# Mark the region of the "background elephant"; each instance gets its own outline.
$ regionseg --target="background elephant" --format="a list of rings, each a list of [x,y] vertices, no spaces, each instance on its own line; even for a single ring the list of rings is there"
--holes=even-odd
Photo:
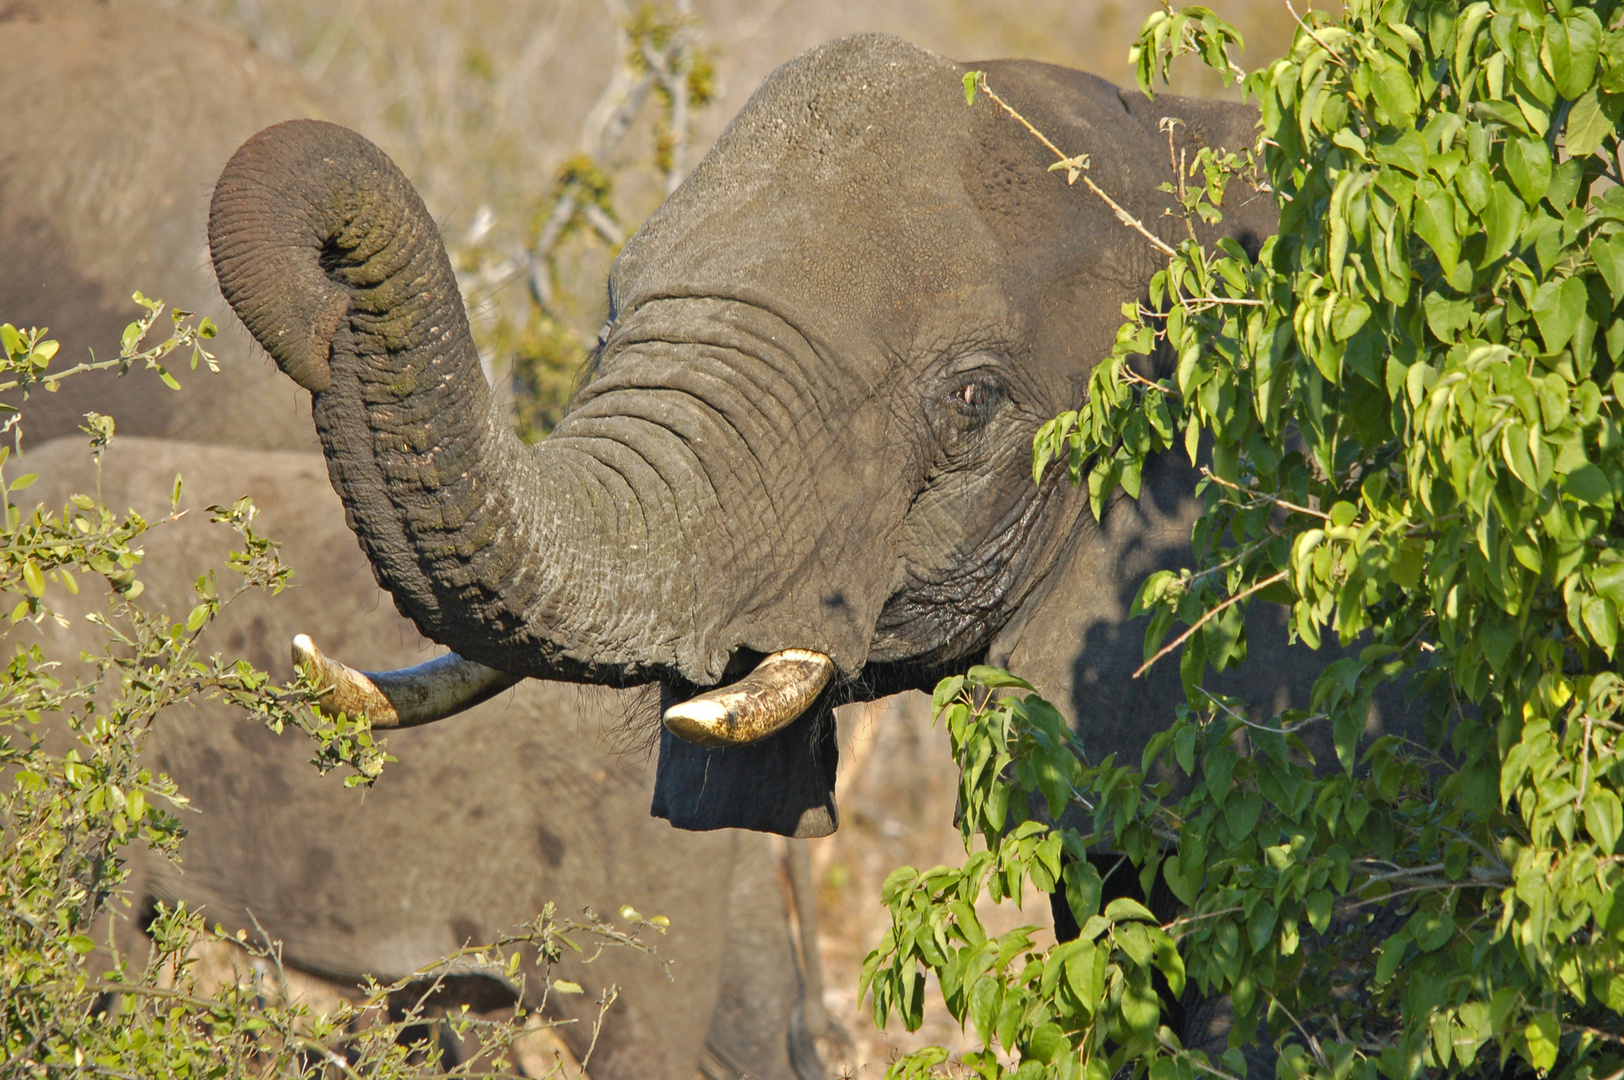
[[[602,727],[618,724],[627,706],[622,693],[533,682],[448,724],[390,734],[389,751],[399,758],[364,796],[314,772],[301,738],[279,736],[217,704],[163,716],[148,755],[193,800],[181,865],[137,857],[132,924],[158,900],[202,906],[210,920],[282,941],[289,967],[353,986],[366,972],[393,979],[532,919],[551,900],[565,916],[589,906],[611,919],[623,904],[673,920],[669,933],[651,939],[672,966],[670,980],[651,958],[616,948],[587,964],[571,955],[557,974],[585,987],[583,996],[552,995],[552,1009],[578,1024],[558,1030],[577,1057],[585,1053],[598,994],[612,982],[622,987],[589,1067],[593,1077],[692,1077],[702,1061],[713,1076],[792,1077],[787,1034],[800,989],[774,861],[763,838],[741,833],[681,835],[643,813],[653,779],[642,757],[607,752]],[[422,657],[425,644],[405,622],[389,615],[347,530],[318,455],[270,451],[246,457],[234,449],[131,437],[118,440],[99,481],[111,506],[163,507],[179,471],[193,513],[151,535],[141,575],[149,600],[182,619],[195,601],[189,586],[206,567],[231,580],[224,561],[233,534],[195,509],[253,493],[263,533],[281,540],[296,586],[279,596],[246,595],[209,631],[212,648],[287,676],[286,640],[319,616],[355,655],[382,666]],[[42,475],[31,494],[48,507],[95,488],[98,477],[80,439],[58,439],[25,455],[26,466]],[[54,655],[68,655],[91,642],[79,625],[50,631]],[[463,984],[456,992],[486,1008],[501,1000],[502,987]],[[527,997],[539,1004],[543,986],[532,980]]]
[[[206,905],[211,919],[252,930],[249,911],[284,945],[290,966],[352,985],[364,972],[390,978],[533,917],[549,899],[566,915],[589,903],[606,916],[625,904],[673,920],[659,951],[675,960],[671,982],[648,959],[617,952],[571,974],[590,994],[557,1002],[586,1009],[592,992],[613,981],[625,986],[592,1062],[595,1077],[790,1076],[788,1033],[800,986],[772,852],[748,838],[680,836],[641,813],[652,778],[640,757],[616,755],[601,734],[631,707],[624,695],[534,684],[489,703],[460,730],[404,732],[390,744],[400,764],[365,798],[307,766],[308,748],[213,708],[163,717],[151,753],[205,812],[192,819],[183,868],[137,860],[138,910],[158,898]],[[94,486],[82,438],[48,439],[74,430],[87,408],[114,414],[120,431],[101,488],[112,506],[162,507],[177,472],[187,476],[190,506],[254,495],[296,571],[297,588],[277,598],[253,598],[222,625],[214,644],[287,678],[286,642],[295,630],[336,611],[352,648],[382,665],[419,659],[427,645],[405,624],[378,610],[378,595],[315,455],[273,451],[311,444],[307,398],[250,349],[216,296],[202,232],[209,185],[232,148],[259,125],[293,115],[332,115],[293,72],[248,48],[240,37],[141,3],[0,4],[0,40],[33,63],[0,72],[0,105],[12,146],[43,149],[0,161],[0,221],[10,257],[0,262],[0,321],[50,326],[68,364],[88,345],[107,357],[137,310],[127,300],[134,288],[213,314],[226,330],[215,342],[225,374],[178,372],[186,390],[176,395],[149,375],[78,378],[26,405],[27,467],[44,477],[30,493],[50,507]],[[190,609],[189,584],[203,567],[223,565],[227,536],[192,517],[151,542],[145,579],[153,601]],[[92,639],[76,630],[52,641],[57,656],[73,656]],[[185,435],[193,443],[131,437],[136,435]]]
[[[197,18],[181,18],[152,3],[18,0],[0,6],[0,39],[9,54],[31,59],[0,74],[0,114],[6,117],[7,156],[0,164],[0,234],[6,237],[7,257],[0,260],[0,290],[5,322],[53,328],[78,362],[88,349],[102,359],[117,357],[123,328],[143,313],[130,299],[136,289],[230,325],[228,312],[217,296],[200,227],[212,178],[241,138],[267,124],[293,117],[342,118],[295,72],[250,48],[241,36]],[[27,433],[36,442],[77,431],[86,410],[117,411],[118,431],[259,448],[315,449],[308,422],[308,397],[250,352],[241,334],[225,333],[214,344],[229,380],[182,368],[172,374],[193,393],[176,393],[154,378],[99,373],[68,380],[56,394],[37,393],[29,402]]]

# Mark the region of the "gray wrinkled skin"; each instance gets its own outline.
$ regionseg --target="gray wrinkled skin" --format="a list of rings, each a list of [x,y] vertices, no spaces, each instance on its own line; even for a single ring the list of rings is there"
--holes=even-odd
[[[133,909],[119,927],[126,947],[139,948],[138,917],[158,899],[205,906],[210,919],[253,932],[249,911],[284,945],[290,967],[353,986],[367,972],[388,980],[532,918],[549,899],[567,916],[588,905],[610,916],[624,903],[673,921],[659,951],[675,960],[672,982],[651,962],[623,951],[568,971],[589,993],[555,1001],[580,1010],[610,981],[624,986],[593,1060],[594,1077],[691,1079],[706,1062],[715,1074],[789,1079],[789,1017],[801,991],[771,851],[749,836],[689,837],[646,817],[653,769],[606,746],[602,732],[640,707],[637,695],[532,682],[445,726],[389,736],[396,763],[365,797],[313,772],[299,736],[276,737],[222,709],[180,710],[159,719],[152,749],[154,767],[168,771],[203,814],[190,816],[182,867],[134,855]],[[225,374],[177,372],[186,389],[173,393],[151,375],[79,378],[26,404],[27,468],[43,477],[26,497],[58,509],[70,491],[95,491],[82,436],[70,436],[90,408],[115,415],[119,432],[102,486],[109,504],[157,516],[179,471],[194,508],[251,494],[265,511],[260,525],[283,544],[298,586],[278,598],[246,600],[213,635],[213,647],[289,678],[288,639],[316,629],[348,659],[382,667],[425,659],[429,645],[383,604],[316,455],[275,450],[315,446],[307,396],[265,361],[215,294],[203,233],[209,187],[232,148],[259,126],[291,116],[333,115],[297,76],[228,33],[145,4],[20,0],[0,5],[0,42],[32,63],[0,66],[0,107],[8,138],[39,153],[0,159],[0,228],[12,257],[0,261],[0,322],[48,325],[63,347],[57,363],[115,354],[135,287],[213,316],[223,329],[214,344]],[[230,535],[197,511],[147,542],[146,595],[184,619],[197,573],[223,565]],[[73,657],[99,639],[51,631],[53,656]],[[159,153],[184,127],[186,152]],[[584,1034],[565,1028],[566,1039],[585,1052]],[[133,436],[188,435],[191,443]]]
[[[585,1052],[597,995],[611,982],[622,986],[592,1062],[592,1076],[692,1078],[701,1056],[710,1055],[749,1075],[791,1080],[787,1034],[800,983],[771,855],[763,838],[744,833],[683,834],[643,813],[653,772],[641,758],[608,752],[603,728],[621,723],[634,695],[531,681],[443,725],[389,733],[387,750],[399,759],[365,795],[316,774],[298,734],[279,736],[217,704],[161,716],[148,751],[151,765],[172,775],[200,813],[182,815],[188,835],[180,867],[136,853],[131,915],[120,930],[127,947],[140,948],[133,926],[156,900],[201,905],[211,920],[283,941],[288,966],[353,987],[364,972],[393,979],[529,921],[551,900],[566,917],[589,907],[609,918],[624,904],[673,922],[656,947],[674,963],[669,982],[653,960],[611,949],[590,965],[571,955],[557,975],[581,983],[585,995],[551,997],[558,1015],[580,1021],[560,1031],[577,1055]],[[100,483],[109,506],[164,507],[177,471],[186,477],[186,505],[199,507],[253,493],[263,534],[281,540],[296,586],[277,597],[246,595],[209,632],[205,647],[243,658],[283,679],[292,675],[285,642],[318,619],[333,644],[370,667],[422,661],[431,647],[385,606],[348,531],[318,455],[270,451],[248,458],[229,448],[130,437],[117,442]],[[223,563],[233,535],[198,511],[150,536],[142,572],[146,602],[184,620],[197,572],[215,567],[224,587],[232,578]],[[29,495],[46,506],[60,506],[71,492],[94,491],[94,473],[80,440],[62,438],[26,454],[27,467],[42,476]],[[74,655],[93,640],[76,626],[51,632],[52,655]],[[457,990],[487,1004],[504,996],[499,987],[464,986]],[[526,988],[531,1004],[540,1004],[540,982]]]
[[[660,679],[668,702],[738,674],[763,653],[808,647],[835,659],[839,684],[798,723],[752,747],[702,751],[664,735],[653,812],[687,829],[743,827],[814,836],[834,829],[832,703],[915,687],[983,658],[1012,665],[1064,708],[1093,751],[1133,753],[1182,698],[1172,664],[1135,683],[1142,629],[1125,619],[1134,588],[1149,569],[1187,559],[1194,472],[1171,454],[1150,466],[1141,500],[1115,503],[1101,525],[1057,468],[1037,487],[1030,480],[1031,439],[1041,422],[1079,401],[1091,367],[1109,353],[1123,303],[1141,298],[1161,257],[1093,195],[1047,169],[1054,156],[985,98],[967,109],[960,78],[971,67],[1069,153],[1090,154],[1090,177],[1150,228],[1175,241],[1182,230],[1158,185],[1171,177],[1163,116],[1178,117],[1177,147],[1249,145],[1256,115],[1240,106],[1163,96],[1152,102],[1079,72],[1026,61],[958,65],[892,38],[860,35],[813,49],[772,74],[688,180],[625,246],[609,278],[611,309],[590,381],[548,441],[524,448],[500,425],[479,372],[447,263],[408,179],[362,137],[329,125],[280,125],[244,144],[220,179],[211,208],[211,244],[224,294],[282,367],[309,388],[331,475],[380,582],[426,635],[477,661],[511,672],[617,685]],[[1283,663],[1283,638],[1259,625],[1251,673],[1230,681],[1269,705],[1303,694],[1313,665]],[[1222,232],[1254,248],[1275,225],[1273,200],[1234,184]]]

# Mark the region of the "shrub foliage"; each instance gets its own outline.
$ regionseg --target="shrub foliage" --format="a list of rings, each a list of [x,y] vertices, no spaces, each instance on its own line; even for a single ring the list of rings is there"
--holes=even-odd
[[[141,752],[165,708],[220,699],[280,730],[291,725],[315,739],[315,766],[348,768],[347,784],[370,784],[388,760],[362,718],[328,717],[308,708],[316,690],[303,678],[281,686],[247,663],[206,652],[207,632],[223,607],[252,589],[279,592],[290,579],[275,542],[257,533],[249,499],[204,511],[235,536],[226,581],[209,573],[196,580],[196,606],[180,621],[142,604],[143,547],[183,514],[180,476],[169,504],[154,516],[108,508],[96,493],[76,494],[60,511],[24,505],[35,475],[18,473],[11,447],[0,447],[0,611],[0,638],[9,656],[0,670],[0,1077],[366,1077],[391,1080],[414,1076],[515,1073],[510,1046],[526,1024],[526,1009],[508,1016],[438,1015],[432,996],[445,962],[385,985],[370,982],[338,1006],[318,1009],[290,994],[277,942],[228,935],[183,906],[159,909],[147,932],[151,947],[140,958],[118,954],[111,921],[134,916],[122,890],[132,847],[174,859],[183,852],[185,797],[173,780],[146,767]],[[174,311],[167,340],[149,347],[145,340],[163,316],[163,304],[135,295],[146,312],[125,331],[120,357],[52,368],[59,346],[41,331],[0,325],[0,389],[13,392],[6,429],[18,440],[28,407],[16,395],[52,391],[61,380],[89,370],[151,371],[178,388],[163,366],[171,355],[214,363],[204,346],[214,327]],[[559,917],[550,905],[527,927],[448,959],[522,988],[527,979],[543,979],[548,993],[582,993],[581,986],[551,976],[552,965],[580,942],[648,949],[636,932],[665,925],[623,908],[630,932],[590,916],[580,921]],[[107,597],[89,604],[99,650],[68,658],[48,655],[35,628],[46,620],[69,621],[53,604],[83,588]],[[475,1047],[455,1069],[408,1035],[431,1019]],[[98,467],[115,440],[113,419],[92,413],[84,428]],[[198,964],[210,946],[235,956],[236,978],[205,979]],[[578,1065],[555,1058],[550,1075],[580,1075]],[[599,1021],[615,997],[612,987],[600,1001]]]
[[[1136,764],[1080,762],[1056,711],[1036,697],[988,697],[1011,677],[985,668],[942,684],[936,694],[962,768],[963,835],[986,842],[961,868],[897,872],[885,887],[895,924],[864,969],[876,1016],[919,1023],[921,973],[935,972],[953,1016],[973,1025],[989,1049],[963,1062],[977,1076],[1109,1077],[1126,1064],[1156,1080],[1245,1075],[1244,1041],[1273,1043],[1281,1078],[1393,1080],[1483,1072],[1511,1062],[1568,1077],[1618,1077],[1624,1058],[1624,694],[1617,656],[1624,601],[1624,319],[1624,214],[1619,125],[1624,108],[1624,34],[1618,2],[1350,0],[1341,17],[1305,13],[1289,55],[1243,77],[1261,112],[1261,144],[1249,158],[1203,153],[1176,189],[1186,214],[1212,220],[1226,183],[1267,183],[1281,203],[1280,231],[1253,261],[1237,244],[1179,244],[1090,380],[1087,404],[1047,424],[1034,445],[1034,473],[1059,460],[1088,488],[1096,514],[1119,488],[1135,497],[1147,455],[1184,452],[1204,469],[1193,567],[1148,578],[1135,605],[1151,615],[1146,661],[1176,652],[1189,700]],[[1248,604],[1288,606],[1293,636],[1312,649],[1333,635],[1349,650],[1318,677],[1310,709],[1262,716],[1202,688],[1204,675],[1244,659]],[[1201,8],[1152,14],[1133,52],[1144,89],[1182,51],[1227,71],[1234,31]],[[1022,880],[1063,891],[1083,935],[1040,952],[1024,930],[988,940],[974,917],[976,896],[1018,896]],[[1154,974],[1232,1000],[1231,1048],[1216,1059],[1181,1046],[1151,988]],[[1127,851],[1147,888],[1160,874],[1188,910],[1166,925],[1126,900],[1099,910],[1099,877],[1081,855],[1098,844]],[[1374,689],[1403,676],[1426,736],[1361,741]],[[1156,761],[1170,761],[1193,781],[1182,799],[1142,782]],[[1029,792],[1057,819],[1070,805],[1089,825],[1062,830],[1028,817]],[[1300,732],[1326,724],[1337,760],[1315,763]],[[922,1076],[947,1056],[938,1048],[903,1058],[891,1075]],[[1138,376],[1129,358],[1159,352],[1170,360],[1165,378]]]

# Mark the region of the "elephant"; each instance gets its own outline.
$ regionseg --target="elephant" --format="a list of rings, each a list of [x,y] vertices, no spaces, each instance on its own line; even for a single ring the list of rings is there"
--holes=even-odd
[[[672,973],[649,957],[612,947],[589,964],[570,954],[555,975],[581,984],[584,995],[551,997],[560,1036],[578,1059],[586,1054],[598,996],[611,982],[622,987],[587,1068],[593,1077],[743,1077],[793,1079],[791,1030],[801,986],[773,858],[761,838],[743,834],[679,835],[641,811],[653,781],[643,757],[605,752],[601,726],[616,724],[629,707],[626,693],[534,682],[439,727],[399,732],[387,740],[394,761],[364,797],[306,764],[309,748],[217,703],[165,713],[156,723],[146,756],[191,798],[180,864],[137,855],[129,888],[135,906],[120,935],[125,951],[140,951],[135,929],[159,902],[201,907],[210,922],[280,942],[287,967],[353,987],[366,974],[395,979],[533,919],[549,901],[566,917],[590,908],[611,919],[623,904],[671,919],[670,931],[651,940]],[[295,584],[281,595],[247,594],[233,603],[204,639],[205,647],[273,671],[286,668],[285,640],[306,620],[330,612],[345,649],[379,664],[413,659],[426,646],[408,624],[385,613],[316,453],[271,451],[245,456],[234,448],[121,436],[98,476],[103,499],[111,506],[163,507],[180,472],[187,506],[225,503],[252,492],[262,533],[279,540]],[[205,567],[230,580],[223,562],[233,536],[195,511],[151,537],[140,573],[148,602],[183,620],[193,604],[191,584]],[[31,450],[23,459],[41,478],[29,493],[49,508],[97,487],[98,475],[82,440],[63,438]],[[454,996],[486,1007],[513,999],[512,987],[479,977],[454,980]],[[76,620],[55,633],[53,656],[94,645]],[[529,1005],[539,1005],[543,985],[534,978],[525,987]]]
[[[455,657],[411,671],[366,673],[310,648],[337,698],[393,724],[426,723],[524,677],[618,686],[659,683],[664,716],[652,812],[683,829],[743,828],[812,837],[836,828],[834,705],[932,684],[972,662],[1013,668],[1063,709],[1090,752],[1131,752],[1167,721],[1184,692],[1170,664],[1136,681],[1142,624],[1128,618],[1135,586],[1152,569],[1188,560],[1197,473],[1174,452],[1149,462],[1138,500],[1114,499],[1098,521],[1059,468],[1032,483],[1031,442],[1040,424],[1079,401],[1093,366],[1110,353],[1123,304],[1141,300],[1161,257],[1144,232],[1177,241],[1169,163],[1201,146],[1244,148],[1256,139],[1256,113],[1240,105],[1129,92],[1084,73],[1026,60],[961,65],[891,37],[860,34],[815,47],[770,75],[688,179],[622,248],[608,276],[608,316],[582,390],[548,439],[525,447],[507,431],[483,381],[447,260],[407,177],[362,136],[331,124],[279,124],[247,141],[220,176],[210,207],[210,245],[223,296],[280,368],[312,394],[313,420],[353,530],[398,610]],[[1260,615],[1246,666],[1223,677],[1224,689],[1263,703],[1306,702],[1315,667]],[[1196,228],[1203,244],[1226,236],[1255,252],[1278,221],[1271,194],[1232,184],[1221,225]],[[1088,177],[1116,206],[1050,168],[1056,155],[985,96],[967,106],[963,79],[972,70],[1067,155],[1084,154]]]
[[[399,759],[365,797],[315,773],[295,736],[277,737],[219,707],[167,712],[156,725],[149,753],[204,813],[183,815],[190,831],[179,867],[141,853],[130,854],[135,919],[119,925],[123,948],[140,948],[139,916],[158,901],[202,906],[211,921],[256,933],[250,914],[281,944],[289,968],[353,987],[365,974],[391,981],[449,952],[532,919],[549,899],[568,917],[587,905],[609,917],[623,904],[672,920],[657,949],[674,963],[671,982],[647,959],[616,952],[570,973],[589,993],[553,1001],[577,1017],[610,981],[624,987],[590,1064],[593,1077],[815,1077],[821,1069],[797,1023],[801,985],[774,853],[747,838],[686,836],[642,815],[652,771],[601,734],[639,707],[636,694],[536,682],[485,705],[455,730],[400,733],[389,745]],[[209,185],[234,147],[260,126],[286,117],[335,115],[295,74],[232,34],[151,4],[18,0],[0,5],[0,41],[36,62],[0,71],[0,108],[13,146],[49,149],[0,159],[0,221],[11,257],[0,261],[0,321],[49,326],[66,358],[87,345],[115,355],[135,287],[218,318],[221,375],[177,371],[185,390],[175,394],[145,373],[79,376],[23,404],[26,468],[42,477],[29,494],[49,508],[96,486],[83,438],[72,434],[87,409],[113,414],[118,426],[100,489],[111,506],[162,507],[179,472],[195,506],[253,495],[294,570],[294,588],[275,598],[245,598],[212,637],[216,648],[288,677],[286,638],[296,629],[337,613],[347,647],[378,664],[412,662],[429,646],[406,623],[377,611],[377,595],[328,485],[307,416],[309,396],[251,350],[213,286],[203,231]],[[226,542],[192,515],[149,542],[145,594],[184,618],[196,573],[223,560]],[[101,646],[78,625],[51,633],[56,657]],[[584,1054],[583,1024],[561,1030],[574,1054]]]
[[[525,447],[506,429],[485,385],[446,257],[408,177],[362,135],[321,122],[275,125],[243,144],[221,175],[210,206],[210,246],[223,296],[280,368],[312,395],[312,418],[352,530],[399,612],[452,654],[408,670],[363,671],[301,637],[298,648],[341,706],[392,726],[428,725],[525,678],[660,688],[659,752],[651,813],[689,831],[743,828],[806,838],[837,829],[835,706],[933,683],[976,662],[1009,667],[1059,707],[1088,754],[1134,760],[1186,696],[1174,663],[1137,678],[1145,625],[1132,600],[1149,572],[1190,563],[1199,470],[1178,450],[1148,460],[1137,499],[1113,496],[1097,518],[1060,467],[1032,480],[1032,439],[1044,422],[1081,401],[1091,372],[1111,352],[1124,305],[1146,302],[1150,280],[1187,226],[1204,246],[1227,237],[1255,256],[1279,219],[1266,185],[1230,184],[1219,224],[1189,224],[1172,214],[1175,164],[1203,146],[1242,150],[1257,140],[1257,112],[1237,104],[1128,92],[1082,72],[1021,60],[958,64],[892,37],[859,34],[805,52],[768,77],[692,174],[627,242],[608,273],[607,316],[581,390],[548,439]],[[1279,608],[1250,612],[1246,660],[1206,685],[1269,710],[1306,706],[1326,656],[1293,646]],[[1164,1013],[1188,1046],[1218,1050],[1230,1035],[1225,1000],[1191,998]],[[1051,897],[1057,937],[1076,932],[1064,898]],[[965,101],[973,70],[999,95]]]
[[[143,312],[130,301],[136,288],[228,325],[229,312],[217,297],[200,228],[210,184],[237,143],[268,123],[296,117],[341,118],[296,72],[254,50],[240,35],[151,3],[106,4],[95,0],[12,0],[0,6],[0,38],[9,54],[31,59],[0,74],[0,115],[6,116],[7,157],[0,164],[0,235],[6,236],[8,257],[0,260],[0,293],[7,322],[71,331],[74,348],[116,358],[123,329]],[[59,392],[30,397],[25,432],[34,440],[76,434],[84,413],[117,400],[120,432],[259,448],[318,450],[307,420],[308,396],[251,353],[241,334],[217,337],[212,347],[232,378],[219,380],[183,367],[171,373],[188,391],[177,394],[155,379],[99,372],[64,381]]]

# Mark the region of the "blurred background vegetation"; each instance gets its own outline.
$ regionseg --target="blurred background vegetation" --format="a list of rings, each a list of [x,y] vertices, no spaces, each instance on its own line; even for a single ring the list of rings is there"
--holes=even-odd
[[[605,315],[604,277],[620,245],[709,146],[768,72],[805,49],[842,34],[874,30],[897,35],[956,59],[1032,58],[1088,70],[1122,84],[1132,84],[1127,45],[1156,0],[720,0],[635,3],[630,0],[168,0],[243,31],[260,49],[294,65],[350,111],[344,119],[389,151],[418,186],[453,252],[488,372],[507,400],[522,434],[538,439],[556,424]],[[1251,58],[1278,54],[1289,42],[1293,20],[1282,4],[1239,0],[1222,11],[1242,29]],[[1177,92],[1219,94],[1217,80],[1190,65]]]

